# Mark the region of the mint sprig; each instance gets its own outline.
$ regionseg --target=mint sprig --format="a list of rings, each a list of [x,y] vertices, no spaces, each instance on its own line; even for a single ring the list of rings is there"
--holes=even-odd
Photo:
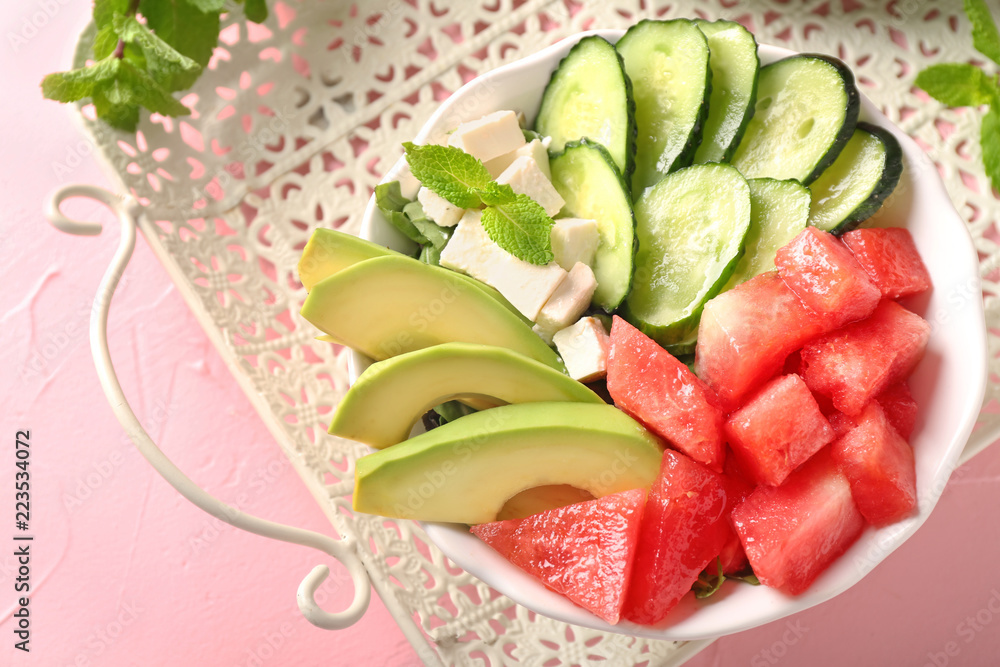
[[[539,204],[526,195],[516,193],[509,185],[496,183],[480,160],[455,147],[434,145],[420,146],[407,141],[403,146],[413,175],[425,186],[454,205],[466,209],[483,207],[482,223],[488,236],[499,246],[519,259],[537,265],[547,264],[555,258],[551,248],[551,229],[554,223],[552,219]]]
[[[1000,190],[1000,88],[996,76],[989,75],[977,66],[965,63],[945,63],[931,66],[919,72],[915,84],[941,103],[954,107],[979,107],[985,105],[989,107],[982,121],[980,141],[985,172],[990,179],[994,188]],[[984,0],[964,0],[964,10],[972,25],[973,47],[1000,66],[1000,33]]]
[[[225,10],[225,0],[94,0],[93,19],[97,30],[93,45],[93,63],[85,67],[48,75],[42,82],[42,93],[46,98],[65,103],[88,98],[92,100],[98,117],[117,129],[136,131],[140,107],[168,116],[188,115],[190,110],[173,97],[173,93],[190,87],[208,64],[218,40],[222,14]],[[260,23],[267,17],[265,0],[244,0],[247,19]]]

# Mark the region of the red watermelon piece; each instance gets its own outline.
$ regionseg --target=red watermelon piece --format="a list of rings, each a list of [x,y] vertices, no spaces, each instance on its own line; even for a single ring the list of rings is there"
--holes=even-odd
[[[755,488],[736,469],[734,462],[734,457],[728,457],[723,476],[725,490],[727,495],[726,513],[727,538],[719,555],[724,575],[735,575],[743,573],[750,566],[741,542],[728,520],[733,510],[741,504]],[[712,560],[708,566],[710,572],[714,573]]]
[[[472,526],[472,532],[515,565],[540,580],[547,586],[611,624],[618,623],[632,569],[646,493],[644,489],[635,489],[543,512],[521,519],[513,519]]]
[[[908,442],[914,428],[918,414],[918,407],[910,392],[907,382],[897,382],[878,395],[876,399],[882,408],[889,421],[901,436]]]
[[[865,522],[852,497],[850,483],[831,458],[829,448],[824,448],[803,466],[791,474],[783,485],[778,487],[758,486],[733,513],[731,520],[741,540],[754,572],[760,581],[766,585],[783,589],[794,595],[804,592],[822,572],[856,540],[863,530]]]
[[[815,336],[833,330],[828,320],[808,310],[774,271],[761,274],[713,298],[706,304],[701,318],[696,349],[695,369],[698,376],[722,399],[724,409],[728,411],[739,407],[743,398],[778,372],[789,355]]]
[[[884,300],[868,319],[853,323],[806,344],[801,351],[804,367],[803,378],[811,391],[830,397],[838,410],[850,416],[858,415],[867,403],[893,384],[905,380],[922,357],[930,334],[930,326],[925,320],[892,301]]]
[[[840,438],[852,429],[857,426],[857,419],[835,410],[826,416],[835,434],[835,438]]]
[[[612,324],[607,370],[607,388],[616,406],[641,422],[649,429],[695,460],[717,471],[722,472],[725,453],[722,432],[723,415],[713,392],[685,365],[651,339],[620,317],[615,316]]]
[[[837,237],[813,227],[808,227],[776,252],[775,262],[779,275],[793,292],[814,312],[827,315],[835,320],[835,327],[867,317],[876,307],[882,294],[851,252]]]
[[[831,446],[833,457],[849,481],[853,497],[862,515],[871,523],[878,526],[889,524],[908,516],[916,507],[916,474],[913,450],[894,429],[877,401],[871,401],[858,420],[858,425]]]
[[[779,486],[793,470],[834,439],[835,434],[804,381],[798,375],[792,374],[773,379],[741,408],[730,416],[725,425],[727,439],[744,472],[756,483]]]
[[[871,228],[851,231],[841,237],[844,243],[852,250],[855,257],[877,286],[884,297],[895,299],[922,293],[931,287],[931,277],[921,258],[909,231],[904,228]]]
[[[727,496],[722,476],[677,452],[666,449],[658,478],[650,490],[643,517],[631,580],[622,614],[624,619],[647,625],[660,622],[689,590],[707,564],[718,555],[726,539],[728,528],[726,516]]]

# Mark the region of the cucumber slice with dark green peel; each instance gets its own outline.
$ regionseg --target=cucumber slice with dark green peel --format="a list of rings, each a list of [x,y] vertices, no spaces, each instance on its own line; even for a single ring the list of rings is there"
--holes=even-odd
[[[610,154],[619,170],[628,178],[634,167],[636,129],[635,124],[635,105],[632,97],[631,86],[620,57],[614,46],[601,37],[594,35],[583,38],[573,47],[554,72],[544,92],[535,127],[540,134],[551,137],[550,152],[558,154],[568,142],[587,138],[604,146]]]
[[[739,23],[722,20],[711,22],[698,19],[694,22],[706,36],[710,51],[710,65],[712,72],[712,85],[707,117],[702,134],[701,142],[694,156],[694,163],[729,162],[753,115],[757,94],[758,76],[760,65],[755,37]]]
[[[709,60],[709,47],[705,36],[691,20],[679,19],[668,21],[644,20],[631,27],[615,45],[624,60],[625,70],[631,81],[636,107],[637,146],[635,172],[631,180],[633,199],[637,199],[647,187],[652,186],[670,172],[691,164],[700,141],[702,127],[707,115],[712,76]]]
[[[806,185],[815,180],[837,157],[852,135],[856,126],[860,103],[853,72],[839,59],[821,55],[805,54],[787,58],[766,66],[760,70],[756,108],[745,134],[731,161],[747,178],[795,179]]]
[[[852,137],[836,160],[811,186],[812,194],[809,223],[817,228],[839,235],[852,230],[878,210],[896,187],[903,169],[902,152],[897,140],[888,130],[860,121]]]
[[[600,239],[593,266],[597,284],[592,303],[610,313],[617,309],[628,293],[632,283],[635,248],[635,223],[629,189],[608,151],[602,145],[586,140],[567,144],[563,152],[551,158],[550,163],[553,184],[565,202],[562,213],[571,217],[597,220]]]
[[[811,199],[809,189],[794,180],[752,179],[747,182],[750,188],[751,208],[750,227],[746,237],[744,254],[722,291],[728,290],[757,275],[775,269],[775,258],[777,250],[788,243],[807,226]]]
[[[750,190],[746,181],[734,167],[724,164],[713,163],[689,167],[669,175],[647,191],[634,205],[639,243],[633,287],[623,307],[623,317],[663,346],[684,342],[695,331],[704,303],[716,295],[730,277],[742,254],[751,214]]]

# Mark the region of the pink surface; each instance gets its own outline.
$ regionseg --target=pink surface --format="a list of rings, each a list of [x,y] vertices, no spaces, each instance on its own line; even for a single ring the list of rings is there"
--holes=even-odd
[[[55,14],[20,45],[4,39],[0,67],[7,96],[0,138],[0,189],[3,262],[0,266],[2,346],[0,493],[8,526],[0,537],[0,665],[413,665],[418,659],[377,599],[359,625],[336,633],[315,629],[298,615],[293,594],[302,576],[321,560],[310,550],[271,542],[221,525],[178,496],[131,447],[100,392],[87,341],[88,306],[118,237],[116,230],[95,238],[70,238],[47,225],[40,212],[44,195],[68,181],[107,185],[63,107],[40,99],[36,85],[44,73],[68,66],[72,44],[89,15],[89,3],[53,4]],[[993,448],[957,472],[928,524],[861,584],[833,601],[791,618],[718,641],[688,665],[993,665],[1000,654],[1000,501],[1000,448]],[[216,495],[250,512],[317,530],[330,530],[324,518],[141,238],[111,316],[111,350],[126,393],[153,437],[184,471]],[[15,430],[29,428],[32,436],[32,653],[14,651],[13,448]],[[42,5],[3,5],[0,35],[21,34]],[[347,604],[351,591],[328,585],[328,609]]]

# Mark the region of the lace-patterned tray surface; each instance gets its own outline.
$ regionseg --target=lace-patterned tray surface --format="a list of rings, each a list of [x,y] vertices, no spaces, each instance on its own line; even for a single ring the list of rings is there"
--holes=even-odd
[[[81,107],[83,122],[118,184],[146,206],[143,228],[150,243],[339,534],[358,535],[362,557],[377,590],[426,663],[569,665],[604,659],[613,664],[676,664],[697,647],[599,633],[536,616],[451,565],[414,523],[353,514],[350,507],[354,462],[363,449],[325,434],[328,418],[347,386],[347,351],[313,339],[316,332],[296,314],[306,294],[295,275],[298,256],[314,227],[332,227],[356,233],[370,192],[401,153],[401,142],[413,137],[443,99],[476,75],[529,54],[581,29],[626,27],[643,18],[703,17],[736,19],[754,32],[761,43],[836,55],[852,66],[862,91],[934,158],[979,250],[990,337],[991,384],[971,449],[987,447],[1000,433],[1000,311],[997,298],[1000,275],[1000,200],[990,189],[979,162],[978,114],[941,107],[912,87],[917,71],[934,62],[984,60],[972,50],[968,27],[959,2],[822,0],[678,0],[660,3],[637,0],[602,3],[567,0],[382,0],[360,3],[309,0],[279,0],[265,26],[228,23],[210,67],[183,100],[195,111],[184,119],[144,118],[136,135],[113,132],[94,122],[91,108]],[[86,36],[78,47],[77,64],[85,61],[90,43]]]

